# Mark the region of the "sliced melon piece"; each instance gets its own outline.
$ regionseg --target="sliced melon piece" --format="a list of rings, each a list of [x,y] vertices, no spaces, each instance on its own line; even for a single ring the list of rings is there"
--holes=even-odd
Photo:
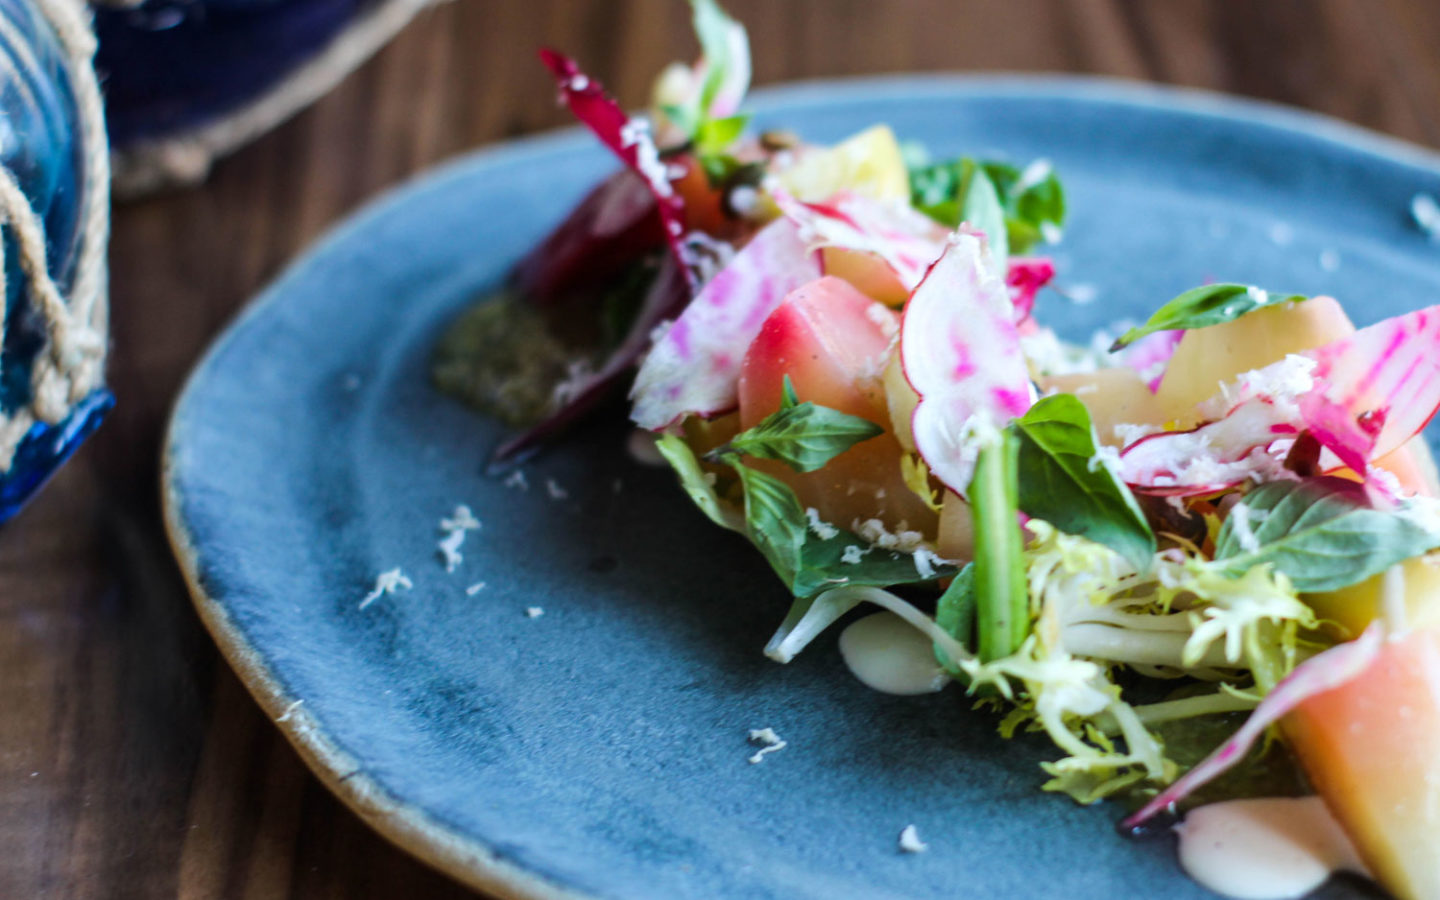
[[[893,267],[876,253],[839,247],[825,247],[820,250],[822,268],[825,273],[845,280],[866,296],[889,307],[896,308],[903,306],[911,293]]]
[[[1431,900],[1440,896],[1440,853],[1436,850],[1440,827],[1440,630],[1428,627],[1386,642],[1366,673],[1337,688],[1308,699],[1283,720],[1283,730],[1309,778],[1354,843],[1364,861],[1382,885],[1401,900]]]
[[[889,126],[877,125],[852,136],[829,148],[803,150],[795,162],[778,173],[779,180],[787,191],[802,201],[815,202],[826,200],[838,191],[845,190],[875,198],[908,204],[910,195],[909,176],[897,141]]]
[[[784,379],[788,374],[798,398],[864,418],[884,427],[890,422],[881,375],[892,344],[896,314],[871,300],[838,278],[825,277],[790,293],[767,319],[743,360],[739,386],[740,426],[750,428],[780,407]],[[786,482],[795,490],[803,506],[816,508],[823,520],[848,528],[856,520],[880,519],[892,531],[909,529],[934,538],[936,515],[906,486],[900,464],[902,448],[888,428],[886,433],[851,447],[814,473],[798,473],[781,463],[762,460],[745,461]]]
[[[1084,373],[1042,376],[1037,380],[1043,394],[1066,393],[1075,395],[1089,411],[1099,441],[1107,446],[1120,447],[1124,444],[1116,434],[1116,425],[1146,425],[1158,428],[1176,416],[1169,414],[1136,371],[1127,367],[1115,367]]]
[[[1227,323],[1187,331],[1175,349],[1156,394],[1162,409],[1175,412],[1175,418],[1183,428],[1199,422],[1195,407],[1214,396],[1221,386],[1244,372],[1262,368],[1291,354],[1313,349],[1344,337],[1356,329],[1334,298],[1321,296],[1297,303],[1284,303],[1257,310]]]

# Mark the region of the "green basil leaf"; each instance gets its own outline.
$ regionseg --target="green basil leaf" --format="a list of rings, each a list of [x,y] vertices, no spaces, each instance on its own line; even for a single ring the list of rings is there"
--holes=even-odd
[[[1378,510],[1371,503],[1363,486],[1342,478],[1328,477],[1265,484],[1249,492],[1230,512],[1217,538],[1213,564],[1229,575],[1237,577],[1257,565],[1268,565],[1289,577],[1296,589],[1305,592],[1330,591],[1360,582],[1404,560],[1440,547],[1440,529],[1423,517],[1409,513],[1405,507]]]
[[[808,533],[805,513],[793,491],[785,484],[774,477],[744,465],[733,464],[744,489],[746,533],[787,587],[794,585],[802,567],[802,552]]]
[[[962,181],[961,160],[957,159],[940,163],[912,166],[909,170],[912,205],[923,211],[933,207],[955,203],[955,212],[958,217],[958,200]],[[944,224],[958,225],[958,218],[952,222],[941,219]]]
[[[665,433],[656,442],[656,448],[675,471],[684,490],[700,510],[716,524],[731,530],[743,531],[744,527],[737,519],[731,506],[720,499],[690,447],[678,436]]]
[[[937,602],[935,620],[937,625],[973,652],[976,609],[976,598],[974,580],[974,562],[966,565],[953,579]],[[952,668],[949,655],[937,646],[934,651],[937,660],[952,676],[960,673]]]
[[[994,184],[983,167],[970,164],[961,205],[961,220],[985,233],[993,257],[1002,270],[1007,263],[1009,252],[1005,210]]]
[[[1160,307],[1146,323],[1128,331],[1115,341],[1110,350],[1115,352],[1143,337],[1159,331],[1200,328],[1232,321],[1256,309],[1285,302],[1299,302],[1308,298],[1300,295],[1276,295],[1250,285],[1231,283],[1204,285],[1185,292]]]
[[[739,114],[720,119],[703,119],[692,132],[696,151],[702,158],[722,153],[730,147],[740,136],[751,118],[750,114]],[[740,168],[737,163],[734,168]]]
[[[1156,539],[1132,492],[1096,457],[1097,443],[1090,415],[1082,402],[1072,395],[1060,394],[1042,399],[1011,425],[1019,441],[1019,508],[1029,515],[1047,521],[1062,531],[1100,543],[1122,554],[1139,572],[1149,571],[1156,548]]]
[[[883,428],[867,420],[808,402],[797,403],[792,389],[785,394],[781,409],[734,438],[726,445],[712,452],[712,458],[734,453],[782,461],[797,471],[808,472],[821,468],[833,458],[858,443],[883,433]]]
[[[941,563],[933,563],[928,574],[922,574],[917,567],[914,555],[889,551],[871,545],[849,530],[837,528],[834,537],[820,538],[811,531],[802,550],[802,567],[790,588],[796,596],[808,596],[841,585],[876,586],[882,587],[931,581],[955,575],[956,567]],[[863,554],[856,562],[845,562],[846,552],[854,553],[856,548]]]
[[[973,580],[976,600],[977,640],[980,659],[987,662],[1012,654],[1020,647],[1029,631],[1029,601],[1023,557],[1023,538],[1018,519],[1018,440],[1008,429],[993,443],[979,451],[972,480],[968,492],[974,526],[974,559]]]
[[[795,596],[806,597],[840,585],[864,585],[887,586],[933,580],[954,575],[955,567],[943,564],[933,564],[929,573],[920,573],[914,556],[870,547],[866,541],[848,530],[830,527],[834,531],[823,538],[812,530],[797,497],[787,485],[770,475],[737,463],[732,455],[729,460],[739,475],[745,492],[746,533]],[[859,560],[847,562],[858,554]]]

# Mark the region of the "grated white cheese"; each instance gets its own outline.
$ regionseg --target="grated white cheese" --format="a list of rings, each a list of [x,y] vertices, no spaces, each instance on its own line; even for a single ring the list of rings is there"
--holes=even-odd
[[[479,530],[483,524],[475,517],[469,507],[463,504],[457,506],[449,518],[442,518],[439,524],[439,529],[443,532],[449,532],[459,530]]]
[[[747,759],[751,765],[761,763],[766,755],[784,749],[788,744],[770,726],[762,729],[751,729],[748,734],[749,741],[761,744],[761,748]]]
[[[465,590],[466,596],[475,596],[486,588],[486,582],[482,581],[469,585]]]
[[[1251,285],[1246,290],[1247,296],[1257,304],[1262,306],[1269,302],[1269,292],[1257,286]]]
[[[650,124],[646,119],[637,117],[629,120],[620,130],[621,146],[627,148],[634,147],[636,156],[635,169],[647,180],[658,197],[669,197],[673,195],[673,188],[669,179],[665,164],[660,159],[658,150],[651,136]]]
[[[1260,551],[1261,543],[1252,528],[1252,515],[1257,522],[1263,519],[1264,513],[1252,509],[1243,503],[1235,505],[1228,518],[1232,525],[1232,532],[1243,550],[1249,553]]]
[[[447,573],[454,572],[464,559],[459,550],[465,539],[466,531],[477,530],[481,527],[481,522],[475,517],[467,505],[457,505],[451,516],[440,519],[439,528],[445,536],[437,543],[437,549],[442,559]]]
[[[927,580],[935,577],[935,566],[944,564],[948,562],[930,549],[922,547],[913,551],[912,556],[917,573],[922,579]]]
[[[543,616],[545,611],[542,607],[527,607],[525,610],[526,617],[533,619]]]
[[[924,545],[924,535],[920,532],[905,529],[906,523],[902,521],[894,534],[877,517],[863,521],[857,520],[852,523],[853,530],[867,542],[882,549],[903,553],[912,553]]]
[[[1049,221],[1041,222],[1040,230],[1043,240],[1048,244],[1052,245],[1060,243],[1063,239],[1063,230],[1055,224]]]
[[[551,500],[560,501],[569,498],[568,491],[561,487],[554,478],[547,478],[545,484],[547,493]]]
[[[1067,285],[1062,295],[1077,305],[1086,305],[1092,303],[1099,298],[1101,291],[1096,285],[1085,283]]]
[[[288,705],[281,715],[276,720],[277,723],[283,723],[289,721],[294,713],[303,705],[304,699],[297,699]]]
[[[402,589],[407,590],[413,588],[413,584],[409,578],[404,575],[401,569],[397,568],[384,572],[377,576],[374,588],[363,598],[359,605],[359,609],[364,609],[383,596],[391,595]]]
[[[517,469],[508,476],[503,482],[504,487],[517,489],[523,491],[528,491],[528,481],[523,471]]]
[[[848,545],[842,550],[841,562],[847,564],[859,564],[865,554],[868,550],[864,549],[857,545]]]
[[[817,508],[806,508],[806,515],[810,531],[821,540],[831,540],[839,534],[839,530],[832,525],[821,520]]]
[[[1053,164],[1049,159],[1040,158],[1033,161],[1025,167],[1011,190],[1011,195],[1017,197],[1030,189],[1040,184],[1050,177],[1053,171]]]
[[[915,854],[925,852],[929,845],[920,839],[915,825],[909,824],[903,829],[899,836],[898,842],[899,848],[902,852]]]
[[[1412,199],[1410,209],[1411,215],[1415,223],[1426,236],[1433,242],[1440,242],[1440,205],[1432,195],[1418,192]]]
[[[458,551],[465,538],[466,532],[462,528],[450,532],[437,543],[437,548],[442,559],[447,573],[453,573],[463,560],[463,555]]]
[[[566,364],[566,374],[552,389],[550,402],[552,407],[558,409],[567,405],[592,385],[596,374],[593,362],[588,359],[571,359]]]

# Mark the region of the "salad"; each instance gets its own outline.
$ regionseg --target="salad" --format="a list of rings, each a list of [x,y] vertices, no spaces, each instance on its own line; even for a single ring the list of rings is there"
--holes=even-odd
[[[1399,898],[1440,898],[1440,604],[1431,600],[1440,583],[1440,483],[1421,432],[1440,406],[1440,305],[1357,329],[1334,298],[1284,295],[1246,284],[1208,283],[1161,304],[1149,320],[1099,347],[1069,346],[1036,318],[1035,297],[1056,275],[1042,249],[1062,237],[1065,191],[1053,167],[965,157],[934,161],[880,124],[829,147],[776,131],[751,136],[741,107],[751,74],[746,32],[711,0],[692,0],[702,58],[661,73],[649,115],[631,117],[569,58],[541,52],[567,106],[621,162],[518,267],[506,295],[468,312],[437,350],[436,381],[523,428],[495,454],[497,466],[518,459],[629,388],[630,409],[701,513],[753,542],[794,600],[764,652],[785,663],[853,608],[867,603],[888,610],[923,636],[943,674],[997,716],[1001,734],[1042,731],[1057,748],[1036,784],[1085,804],[1115,797],[1131,810],[1122,825],[1135,830],[1217,797],[1314,789],[1379,884]]]

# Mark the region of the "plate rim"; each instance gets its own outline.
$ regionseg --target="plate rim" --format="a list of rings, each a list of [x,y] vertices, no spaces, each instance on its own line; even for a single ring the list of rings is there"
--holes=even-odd
[[[160,462],[160,498],[165,532],[195,609],[224,658],[249,693],[327,790],[386,840],[467,887],[486,892],[498,900],[601,900],[597,895],[579,892],[498,855],[487,842],[439,822],[424,808],[394,795],[376,780],[322,728],[298,700],[286,694],[264,656],[232,620],[228,609],[204,590],[197,550],[181,513],[181,491],[175,480],[175,462],[186,413],[203,377],[236,334],[286,296],[288,286],[317,261],[396,208],[489,166],[589,144],[589,134],[581,126],[569,126],[488,144],[422,170],[382,190],[332,223],[320,237],[301,249],[274,279],[243,305],[194,362],[174,400],[164,429]],[[800,80],[763,87],[751,93],[751,108],[771,116],[788,110],[843,106],[862,99],[933,100],[1004,95],[1124,104],[1136,108],[1178,111],[1288,132],[1421,169],[1440,177],[1440,151],[1318,112],[1269,101],[1200,88],[1166,85],[1115,77],[1065,73],[945,72],[854,76]]]

